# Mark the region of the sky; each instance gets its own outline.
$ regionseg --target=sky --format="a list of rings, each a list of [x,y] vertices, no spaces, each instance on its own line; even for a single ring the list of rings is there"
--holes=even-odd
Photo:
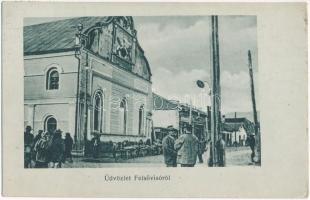
[[[183,102],[191,103],[198,108],[204,108],[211,103],[208,94],[209,88],[203,89],[197,87],[196,80],[200,80],[207,81],[210,85],[210,66],[211,68],[210,53],[210,16],[191,16],[157,17],[134,17],[135,24],[138,34],[138,39],[150,64],[153,76],[153,91],[169,99],[179,100]],[[233,112],[252,112],[252,106],[247,51],[251,50],[252,55],[256,97],[258,97],[258,90],[257,41],[256,20],[256,16],[219,16],[219,37],[221,80],[221,92],[222,98],[221,105],[222,113]],[[256,98],[258,105],[259,103],[258,98]]]
[[[210,56],[210,32],[210,16],[164,16],[142,17],[133,17],[139,43],[143,49],[150,65],[152,73],[152,87],[154,92],[168,99],[178,100],[181,102],[191,104],[198,108],[205,110],[207,105],[211,105],[209,93],[211,65]],[[221,107],[222,113],[235,112],[252,112],[252,108],[250,84],[248,65],[247,51],[251,50],[252,54],[254,79],[257,107],[259,111],[258,75],[259,77],[257,62],[257,35],[256,16],[219,16],[219,41],[220,57],[221,79]],[[30,25],[50,21],[58,20],[64,18],[38,18],[25,20],[25,25]],[[196,80],[200,80],[207,81],[205,89],[198,88],[196,84]]]

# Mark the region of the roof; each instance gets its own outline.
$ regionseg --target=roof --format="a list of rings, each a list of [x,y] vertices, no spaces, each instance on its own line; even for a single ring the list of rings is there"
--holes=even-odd
[[[153,100],[154,110],[174,110],[178,109],[178,103],[175,101],[169,100],[157,94],[153,93]]]
[[[206,115],[208,115],[207,112],[205,112],[195,107],[185,103],[181,103],[180,106],[181,106],[183,110],[188,111],[191,109],[193,113],[198,113],[204,115],[208,116]]]
[[[171,110],[182,109],[188,112],[189,112],[190,108],[190,105],[182,103],[177,102],[179,101],[173,100],[169,100],[155,93],[153,93],[153,100],[154,110]],[[194,112],[207,116],[207,113],[201,110],[192,107],[192,111],[194,114]]]
[[[77,31],[76,24],[82,23],[84,27],[83,30],[86,30],[92,26],[94,26],[97,22],[106,21],[108,17],[81,17],[77,18],[73,18],[44,23],[35,25],[27,26],[24,27],[24,54],[27,55],[44,53],[61,52],[74,49],[75,41],[75,35]]]
[[[247,134],[250,134],[255,132],[254,127],[254,123],[250,121],[246,118],[225,118],[225,122],[221,124],[224,131],[231,132],[236,132],[242,127],[244,128]]]
[[[246,123],[244,122],[248,119],[244,118],[225,118],[225,122],[230,123]]]
[[[239,131],[239,130],[242,125],[243,124],[233,124],[223,123],[222,126],[223,130],[227,132],[235,132]]]

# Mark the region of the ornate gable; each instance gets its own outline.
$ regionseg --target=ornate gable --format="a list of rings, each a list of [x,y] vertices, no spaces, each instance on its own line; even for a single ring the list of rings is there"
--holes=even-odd
[[[137,36],[132,17],[124,16],[118,16],[114,17],[107,17],[105,21],[99,22],[84,32],[87,37],[87,41],[86,48],[101,57],[108,60],[116,65],[140,76],[145,79],[150,80],[151,73],[149,67],[148,63],[145,57],[142,49],[139,45],[137,41]]]

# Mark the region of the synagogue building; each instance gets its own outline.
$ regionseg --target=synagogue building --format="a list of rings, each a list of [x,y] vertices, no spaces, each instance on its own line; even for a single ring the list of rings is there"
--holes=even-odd
[[[82,154],[85,142],[91,140],[94,134],[100,134],[100,141],[110,141],[117,142],[126,140],[133,141],[145,140],[151,136],[153,103],[152,94],[151,70],[143,50],[138,41],[133,19],[132,17],[81,17],[61,20],[24,27],[24,126],[30,125],[36,135],[38,130],[53,131],[60,128],[64,133],[69,132],[74,140],[74,149]]]

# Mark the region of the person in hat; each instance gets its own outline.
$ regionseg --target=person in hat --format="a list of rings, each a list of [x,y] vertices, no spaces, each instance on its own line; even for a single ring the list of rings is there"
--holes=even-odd
[[[65,148],[64,142],[62,138],[62,132],[59,128],[58,130],[56,130],[53,138],[50,150],[51,156],[50,160],[51,162],[51,167],[56,168],[61,168],[61,166],[63,159]]]
[[[35,146],[35,145],[40,138],[42,137],[43,131],[44,130],[39,130],[38,133],[34,138],[33,146]]]
[[[31,159],[33,147],[33,143],[34,137],[32,133],[31,134],[32,129],[31,126],[26,126],[26,128],[24,134],[24,168],[30,168],[31,166]]]
[[[251,133],[248,138],[248,143],[251,149],[251,161],[254,162],[256,161],[254,161],[255,153],[255,145],[256,143],[255,138],[253,133]]]
[[[91,141],[92,146],[92,150],[93,158],[98,158],[99,154],[100,142],[100,135],[96,133],[95,132],[94,136]]]
[[[176,163],[177,157],[177,153],[175,149],[174,150],[175,139],[177,135],[177,133],[176,129],[173,128],[173,126],[169,126],[167,127],[168,131],[168,135],[165,136],[162,141],[162,145],[164,158],[165,163],[167,167],[177,167],[177,161]]]
[[[181,164],[181,167],[193,167],[196,163],[196,161],[198,153],[198,138],[194,135],[192,133],[192,126],[190,125],[186,125],[183,129],[183,134],[176,141],[174,146],[177,151],[177,163]]]
[[[203,159],[203,155],[205,151],[206,147],[206,140],[204,136],[200,136],[200,138],[196,137],[199,139],[198,148],[198,157],[199,163],[203,163],[204,162]]]
[[[225,142],[223,138],[223,133],[221,133],[220,132],[219,137],[215,144],[216,144],[216,149],[218,160],[218,166],[220,167],[224,167],[226,163],[225,162],[225,146],[226,146]]]
[[[49,132],[42,132],[40,137],[35,144],[34,148],[35,156],[35,168],[47,168],[48,166],[49,159],[48,158],[49,149],[51,144],[50,139],[51,141],[50,135],[47,133]]]
[[[67,132],[65,138],[64,142],[65,144],[65,151],[64,162],[67,159],[69,159],[69,162],[73,162],[72,159],[72,155],[71,153],[73,145],[73,140],[70,134],[70,133]]]
[[[36,158],[36,155],[37,151],[36,153],[34,146],[35,148],[36,143],[42,138],[43,130],[38,130],[38,133],[34,138],[32,145],[32,153],[31,158],[32,156],[32,162],[35,162]]]
[[[31,134],[32,130],[31,126],[26,126],[24,134],[24,144],[27,145],[32,145],[34,138],[33,134],[32,133]]]

